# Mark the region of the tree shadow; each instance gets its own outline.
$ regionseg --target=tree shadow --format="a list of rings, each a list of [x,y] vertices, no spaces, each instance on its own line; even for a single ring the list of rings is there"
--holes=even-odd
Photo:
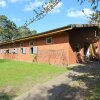
[[[39,90],[33,91],[33,93],[31,92],[24,96],[23,99],[17,99],[20,100],[100,100],[100,62],[91,62],[93,63],[83,64],[85,65],[80,65],[69,68],[70,69],[71,69],[70,73],[65,76],[65,81],[63,83],[50,86],[51,87],[47,86],[41,86],[40,85]],[[68,79],[69,77],[69,81]],[[37,91],[39,92],[36,92]]]
[[[15,88],[10,87],[12,86],[8,86],[6,87],[1,89],[0,92],[0,100],[13,100],[13,97],[14,99],[17,95],[16,94],[17,89]]]
[[[26,95],[25,98],[21,99],[16,99],[19,100],[84,100],[80,98],[84,98],[83,97],[85,90],[80,88],[81,87],[72,87],[66,84],[61,84],[58,86],[54,85],[51,89],[46,88],[48,87],[43,87],[39,90],[40,92],[35,94],[35,95],[30,94],[32,93],[28,93],[27,97]]]
[[[13,95],[5,93],[0,93],[0,100],[11,100],[16,96],[14,95]]]
[[[70,69],[77,73],[77,71],[80,75],[75,74],[77,75],[69,74],[68,77],[70,78],[74,81],[76,81],[80,83],[78,84],[84,83],[87,88],[87,92],[86,97],[87,99],[85,100],[100,100],[100,61],[94,61],[96,62],[91,62],[87,64],[81,65],[71,68],[68,69]]]
[[[47,92],[51,94],[51,96],[49,96],[48,100],[82,100],[82,99],[84,95],[85,89],[83,89],[79,87],[73,87],[69,85],[65,84],[62,84],[58,86],[53,86],[53,88]]]
[[[0,59],[0,63],[10,62],[8,61],[10,60],[4,59]]]
[[[53,86],[53,88],[48,90],[48,96],[46,97],[49,97],[45,100],[88,100],[86,99],[91,100],[100,100],[100,62],[90,62],[90,63],[82,65],[77,66],[70,69],[73,70],[65,77],[69,77],[72,81],[72,83],[69,82],[69,84],[65,83],[67,84],[61,84],[57,86]],[[40,98],[36,100],[41,100],[41,98]],[[39,98],[39,95],[38,96]]]

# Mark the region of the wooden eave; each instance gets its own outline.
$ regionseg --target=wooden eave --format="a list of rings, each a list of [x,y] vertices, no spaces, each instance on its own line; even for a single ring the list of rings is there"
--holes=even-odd
[[[66,31],[72,30],[73,29],[80,28],[93,27],[98,27],[98,25],[94,24],[73,24],[63,27],[55,29],[48,31],[44,32],[34,35],[26,37],[25,37],[18,39],[10,41],[5,41],[7,42],[0,43],[0,45],[8,44],[18,42],[28,40],[38,38],[51,35],[60,33]]]

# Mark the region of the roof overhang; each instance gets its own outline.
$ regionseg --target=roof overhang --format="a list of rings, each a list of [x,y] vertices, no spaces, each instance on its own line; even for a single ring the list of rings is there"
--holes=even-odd
[[[56,34],[67,31],[78,28],[82,28],[91,27],[98,27],[98,25],[96,24],[72,24],[70,25],[58,28],[48,31],[36,34],[37,35],[33,35],[31,36],[25,37],[18,39],[10,41],[8,41],[1,43],[0,44],[1,45],[12,43],[23,41],[31,39],[33,39],[37,38],[51,35]]]

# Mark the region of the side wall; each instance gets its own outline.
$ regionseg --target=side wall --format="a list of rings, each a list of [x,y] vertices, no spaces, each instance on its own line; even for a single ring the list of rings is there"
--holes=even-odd
[[[35,62],[39,62],[51,64],[61,65],[65,65],[69,64],[69,59],[68,54],[69,44],[68,40],[69,42],[69,37],[67,33],[68,32],[62,32],[64,33],[60,33],[53,35],[55,34],[43,37],[36,38],[31,40],[24,41],[13,43],[8,44],[1,46],[0,47],[2,50],[3,52],[5,49],[7,49],[5,50],[10,49],[11,52],[13,48],[16,48],[18,50],[16,54],[13,54],[12,51],[9,55],[9,53],[6,53],[2,52],[2,55],[0,52],[0,58],[3,59],[1,58],[7,59],[11,59],[23,61]],[[30,54],[30,48],[32,47],[37,47],[38,51],[37,54]],[[47,37],[52,37],[52,44],[46,44],[46,38],[49,38]],[[21,52],[21,48],[26,48],[24,49],[26,49],[26,53],[22,54]],[[32,41],[33,41],[33,46],[29,46],[29,42]],[[20,44],[20,43],[24,43],[25,44],[21,47]]]
[[[95,46],[93,47],[98,46],[98,53],[100,58],[100,39],[98,39],[94,36],[97,35],[95,33],[99,34],[100,37],[100,30],[99,30],[96,28],[81,28],[79,29],[74,29],[70,31],[70,36],[69,34],[70,40],[69,38],[70,44],[70,48],[69,55],[70,53],[69,58],[71,63],[75,63],[75,62],[79,63],[80,62],[84,62],[84,47],[85,43],[89,43],[89,46],[91,44]],[[80,59],[78,59],[76,49],[77,44],[79,46],[80,50],[79,51],[80,55]]]

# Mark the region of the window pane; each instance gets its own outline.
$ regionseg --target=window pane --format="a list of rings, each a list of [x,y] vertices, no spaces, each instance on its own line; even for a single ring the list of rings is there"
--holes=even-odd
[[[29,44],[29,46],[32,46],[33,45],[33,41],[30,41]]]
[[[33,47],[30,48],[30,53],[33,54]]]
[[[22,43],[20,43],[21,48],[24,44]]]
[[[26,51],[26,48],[23,48],[23,52],[25,55]]]
[[[48,44],[52,43],[52,37],[48,38],[46,38],[46,43]]]
[[[2,54],[2,50],[0,50],[1,55]]]
[[[23,53],[23,48],[21,48],[21,53]]]
[[[37,54],[38,50],[37,47],[33,47],[33,53],[36,54]]]

